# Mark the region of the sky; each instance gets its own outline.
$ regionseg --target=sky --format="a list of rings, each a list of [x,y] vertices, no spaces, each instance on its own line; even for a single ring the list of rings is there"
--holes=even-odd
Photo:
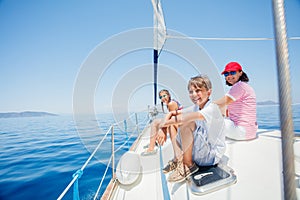
[[[152,50],[148,44],[152,42],[151,28],[153,24],[153,8],[150,0],[124,0],[120,1],[78,0],[0,0],[0,112],[43,111],[60,114],[67,114],[91,109],[96,113],[126,110],[146,110],[148,105],[153,105],[153,93]],[[188,46],[183,50],[185,44],[191,42],[169,38],[159,57],[158,89],[166,88],[185,105],[190,104],[186,88],[186,84],[190,77],[206,72],[212,75],[215,97],[222,96],[228,89],[220,73],[228,62],[235,61],[240,63],[250,79],[249,84],[254,88],[258,101],[270,100],[278,102],[278,88],[274,40],[260,41],[209,41],[197,40],[197,47]],[[168,34],[178,33],[191,37],[222,38],[226,37],[261,38],[274,38],[272,4],[271,0],[208,0],[202,0],[172,1],[163,0],[162,5]],[[297,88],[300,83],[300,44],[300,40],[289,40],[289,56],[292,99],[293,103],[300,103],[300,94]],[[288,37],[300,37],[300,0],[286,0],[285,10]],[[199,50],[199,55],[185,60],[184,56],[194,55]],[[192,59],[199,63],[196,67],[189,63]],[[182,49],[185,53],[180,53]]]

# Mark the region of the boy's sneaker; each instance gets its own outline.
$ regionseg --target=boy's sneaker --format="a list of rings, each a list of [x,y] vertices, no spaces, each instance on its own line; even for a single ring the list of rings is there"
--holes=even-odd
[[[176,169],[178,163],[177,159],[176,161],[172,160],[170,160],[165,168],[163,168],[163,173],[167,173],[173,171],[175,169]]]
[[[199,169],[195,163],[193,163],[193,165],[189,167],[185,165],[184,165],[182,161],[179,161],[176,169],[169,175],[168,180],[170,182],[181,182],[185,180],[187,178],[193,174],[199,170],[197,169]]]

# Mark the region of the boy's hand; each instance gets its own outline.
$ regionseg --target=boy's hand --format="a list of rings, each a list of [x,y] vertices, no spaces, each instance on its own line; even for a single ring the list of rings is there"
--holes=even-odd
[[[182,116],[181,111],[175,110],[177,111],[172,111],[168,113],[165,117],[165,119],[163,123],[162,121],[161,127],[167,127],[171,125],[180,125],[182,120]]]

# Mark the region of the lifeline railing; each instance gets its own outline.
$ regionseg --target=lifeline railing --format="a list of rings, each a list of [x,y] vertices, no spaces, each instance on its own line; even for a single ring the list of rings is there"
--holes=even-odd
[[[57,199],[57,200],[61,200],[66,194],[70,189],[73,184],[73,200],[78,200],[80,199],[79,194],[78,182],[82,175],[84,170],[87,166],[92,158],[93,158],[105,139],[109,133],[111,133],[112,149],[112,154],[109,159],[103,176],[101,180],[97,190],[95,194],[94,199],[95,200],[99,194],[101,188],[108,171],[110,165],[112,162],[112,177],[115,177],[115,173],[114,169],[115,163],[115,153],[119,151],[124,145],[128,144],[129,140],[133,135],[132,133],[130,137],[128,137],[127,128],[127,122],[128,121],[124,120],[124,129],[126,133],[127,141],[122,144],[117,150],[114,150],[114,127],[123,122],[117,122],[111,125],[106,133],[93,152],[81,168],[75,172],[72,176],[73,179],[72,179],[68,185],[60,195]],[[136,130],[139,135],[139,125],[137,115],[137,113],[134,113],[136,122],[135,127],[133,130],[133,134]],[[149,121],[149,117],[141,123],[146,123],[146,120]],[[128,117],[130,119],[132,115]]]

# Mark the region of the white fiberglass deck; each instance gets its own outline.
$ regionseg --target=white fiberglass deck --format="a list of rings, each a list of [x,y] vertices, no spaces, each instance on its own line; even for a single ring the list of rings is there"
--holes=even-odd
[[[208,194],[202,195],[201,196],[192,194],[185,181],[181,183],[167,183],[170,196],[172,200],[193,199],[236,199],[236,200],[270,199],[274,200],[283,198],[282,174],[281,143],[280,132],[276,131],[258,130],[258,138],[251,141],[237,141],[227,140],[227,149],[225,154],[228,159],[228,166],[233,169],[238,181],[232,185]],[[141,199],[150,200],[163,199],[163,191],[161,181],[159,151],[156,155],[148,156],[140,156],[142,168],[142,172],[139,176],[138,180],[133,184],[129,186],[125,186],[121,184],[117,184],[110,199]],[[142,136],[137,144],[136,152],[140,154],[144,149],[142,147],[149,143],[149,137],[150,127],[144,131]],[[294,150],[295,148],[295,165],[296,175],[300,174],[300,140],[295,139]],[[172,147],[168,138],[168,142],[162,147],[164,165],[173,157]],[[297,196],[300,197],[299,184],[297,180]],[[168,175],[167,173],[166,180]]]

